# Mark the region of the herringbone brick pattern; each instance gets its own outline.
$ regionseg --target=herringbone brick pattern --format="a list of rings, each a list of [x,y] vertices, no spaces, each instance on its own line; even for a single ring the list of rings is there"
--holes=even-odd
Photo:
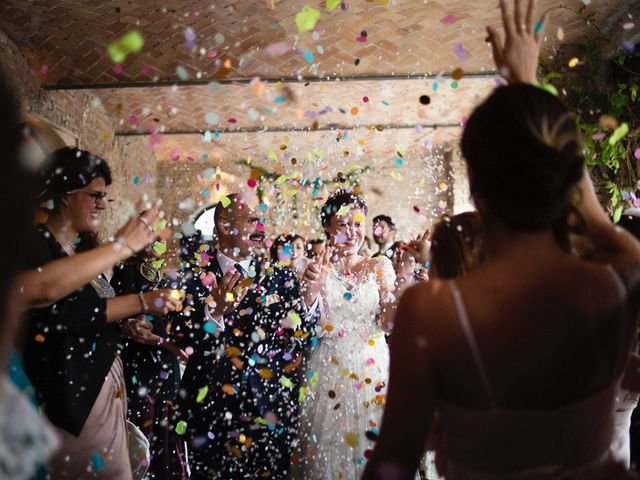
[[[338,125],[345,128],[352,128],[363,125],[461,124],[471,111],[497,85],[494,78],[470,78],[454,81],[450,78],[427,80],[334,81],[306,83],[288,83],[281,86],[272,83],[253,86],[243,84],[155,87],[96,90],[106,109],[118,122],[118,132],[146,132],[151,125],[154,129],[164,128],[169,131],[182,131],[248,128],[320,128]],[[421,104],[420,99],[424,94],[429,97],[429,105]],[[207,114],[215,116],[213,123]]]
[[[42,0],[35,2],[4,0],[0,5],[0,28],[12,38],[47,85],[121,82],[179,81],[178,66],[191,79],[303,76],[336,76],[401,75],[448,72],[458,67],[477,72],[493,68],[490,52],[483,40],[485,25],[499,23],[497,0],[401,0],[385,2],[378,0],[354,0],[346,2],[348,9],[322,13],[314,32],[299,33],[293,19],[306,3],[322,10],[326,2],[319,0],[279,0],[272,9],[265,0],[173,0],[168,2],[115,0]],[[539,0],[539,10],[552,9],[549,24],[548,52],[561,43],[555,35],[558,26],[563,28],[565,42],[580,42],[595,31],[582,20],[592,12],[595,24],[601,24],[622,2],[618,0],[592,0],[587,7],[582,0]],[[145,46],[140,53],[130,55],[123,63],[123,73],[113,73],[113,63],[106,54],[107,46],[128,31],[138,29],[145,38]],[[184,33],[189,27],[196,34],[195,48],[188,48]],[[366,41],[362,41],[362,32],[366,32]]]

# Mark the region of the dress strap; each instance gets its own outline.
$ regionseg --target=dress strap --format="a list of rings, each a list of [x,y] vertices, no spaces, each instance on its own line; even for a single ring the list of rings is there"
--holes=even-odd
[[[474,359],[475,364],[482,381],[485,392],[492,408],[497,408],[495,400],[488,378],[484,362],[482,360],[472,328],[463,301],[462,296],[454,280],[448,280],[447,283],[449,287],[459,321]]]
[[[628,314],[627,309],[627,287],[617,271],[610,265],[608,265],[608,270],[610,271],[616,285],[616,291],[619,304],[619,323],[618,327],[619,331],[618,340],[618,347],[616,361],[614,364],[614,375],[618,374],[624,363],[627,359],[629,352],[624,346],[626,342],[627,328],[625,328]],[[638,346],[638,341],[635,337],[632,346],[632,351],[636,351]]]

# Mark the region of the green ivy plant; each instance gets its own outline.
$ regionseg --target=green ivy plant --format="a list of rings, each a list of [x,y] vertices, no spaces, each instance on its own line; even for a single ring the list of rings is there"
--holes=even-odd
[[[637,162],[640,158],[640,122],[640,56],[629,49],[619,48],[610,60],[605,58],[604,51],[611,42],[607,37],[600,35],[585,42],[584,49],[577,62],[573,59],[558,69],[541,64],[544,82],[556,85],[566,103],[577,115],[578,126],[583,134],[585,159],[600,198],[616,223],[626,207],[640,207],[640,194],[638,190],[638,169]]]

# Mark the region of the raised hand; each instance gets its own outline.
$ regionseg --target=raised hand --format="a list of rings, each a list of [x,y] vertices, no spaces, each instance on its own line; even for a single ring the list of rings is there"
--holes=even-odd
[[[145,302],[148,308],[148,313],[152,315],[165,315],[170,312],[177,310],[181,304],[184,298],[184,292],[180,290],[174,290],[169,288],[150,291],[143,294]]]
[[[535,5],[535,0],[528,0],[526,14],[523,18],[521,7],[521,0],[514,0],[514,13],[510,14],[504,0],[500,0],[500,6],[502,14],[502,21],[506,37],[503,43],[501,36],[494,27],[488,25],[487,30],[492,48],[495,63],[500,74],[511,83],[521,82],[526,83],[536,83],[536,74],[540,49],[543,37],[543,28],[547,18],[546,12],[538,22],[534,24],[533,17],[533,12]]]
[[[159,216],[158,207],[153,207],[140,216],[130,218],[128,222],[117,232],[116,236],[126,247],[130,249],[132,255],[139,252],[148,246],[158,238],[158,234],[154,232],[152,227]]]
[[[411,240],[405,247],[407,252],[415,259],[417,263],[424,265],[428,261],[430,260],[430,250],[431,248],[430,231],[427,229],[424,233],[416,238]]]
[[[301,281],[301,290],[305,304],[309,307],[311,307],[321,292],[330,268],[331,260],[334,250],[332,246],[327,246],[312,262],[308,264]]]
[[[248,292],[248,288],[242,285],[244,278],[242,274],[235,269],[231,269],[224,274],[219,284],[213,274],[208,274],[211,281],[210,285],[211,295],[213,301],[212,314],[213,318],[219,318],[235,310]],[[207,278],[203,275],[202,279]]]

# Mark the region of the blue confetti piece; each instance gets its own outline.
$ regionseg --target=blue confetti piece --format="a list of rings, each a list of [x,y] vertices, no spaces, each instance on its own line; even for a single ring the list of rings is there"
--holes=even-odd
[[[138,183],[139,185],[139,177],[137,176],[136,175],[133,179],[133,183],[137,185]]]
[[[537,22],[534,28],[534,33],[538,34],[539,33],[543,30],[544,26],[544,24],[542,21],[538,21],[540,22]]]
[[[399,158],[396,158],[395,162],[397,166],[401,167],[403,164],[403,160]]]
[[[307,50],[304,53],[304,57],[308,64],[313,62],[313,54],[311,51]]]
[[[98,471],[104,470],[105,464],[104,460],[102,456],[99,452],[95,452],[92,454],[91,461],[94,469]]]
[[[273,101],[276,103],[282,103],[286,102],[287,98],[285,95],[283,95],[276,97],[277,98]]]
[[[435,81],[432,86],[432,88],[434,92],[438,90],[438,83],[439,82]]]
[[[213,334],[216,332],[217,328],[216,324],[213,322],[207,321],[206,323],[205,321],[203,328],[206,333]]]

